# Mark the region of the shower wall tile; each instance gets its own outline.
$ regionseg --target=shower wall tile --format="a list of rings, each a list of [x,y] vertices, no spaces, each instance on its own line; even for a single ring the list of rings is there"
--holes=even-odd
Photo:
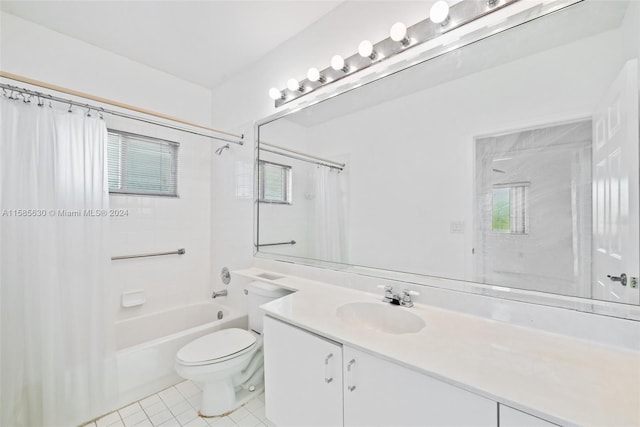
[[[171,134],[168,130],[169,135],[159,136],[180,142],[179,186],[179,198],[170,198],[147,196],[131,196],[111,195],[110,200],[113,208],[128,210],[128,216],[111,220],[111,256],[172,251],[185,247],[186,254],[123,260],[112,262],[111,284],[118,295],[129,290],[144,289],[146,301],[142,307],[124,308],[119,305],[115,308],[119,319],[165,310],[181,305],[204,300],[210,291],[210,269],[209,262],[211,251],[209,238],[211,226],[211,174],[209,162],[212,153],[210,142],[202,137]]]

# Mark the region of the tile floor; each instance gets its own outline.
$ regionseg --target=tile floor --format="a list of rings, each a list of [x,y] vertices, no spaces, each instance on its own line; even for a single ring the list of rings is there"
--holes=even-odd
[[[212,426],[219,427],[276,427],[265,418],[264,393],[259,394],[239,409],[224,417],[202,418],[197,415],[202,390],[192,381],[184,381],[158,393],[122,408],[83,426],[88,427],[202,427]]]

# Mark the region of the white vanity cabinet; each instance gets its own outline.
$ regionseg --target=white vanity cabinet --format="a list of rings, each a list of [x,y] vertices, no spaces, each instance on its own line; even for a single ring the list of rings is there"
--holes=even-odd
[[[501,404],[499,406],[499,427],[557,427],[557,425],[526,413]]]
[[[407,426],[497,426],[497,403],[430,377],[364,352],[343,346],[344,372],[344,426],[392,426],[396,427]]]
[[[266,417],[279,427],[292,426],[395,426],[497,426],[497,403],[372,355],[328,340],[281,321],[266,316],[264,323],[266,410]]]
[[[265,315],[263,328],[264,340],[265,392],[266,415],[269,420],[279,427],[324,426],[343,426],[342,371],[342,349],[341,345],[269,317]]]

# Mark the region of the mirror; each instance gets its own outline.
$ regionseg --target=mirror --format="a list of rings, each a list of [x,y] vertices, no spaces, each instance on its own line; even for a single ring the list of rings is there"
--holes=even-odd
[[[291,182],[274,184],[274,191],[287,184],[291,190],[290,204],[257,202],[257,256],[336,267],[361,266],[389,277],[390,271],[492,285],[492,289],[531,291],[636,305],[640,303],[639,277],[638,152],[638,57],[640,53],[640,3],[631,1],[586,1],[496,34],[310,106],[266,119],[258,123],[259,160],[290,167]],[[260,173],[259,185],[268,184]]]

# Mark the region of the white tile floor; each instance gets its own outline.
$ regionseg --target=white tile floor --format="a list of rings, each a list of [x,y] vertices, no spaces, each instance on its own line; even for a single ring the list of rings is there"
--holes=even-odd
[[[93,422],[84,425],[83,427],[177,427],[205,427],[209,426],[222,427],[275,427],[265,418],[264,393],[258,395],[243,406],[225,417],[205,418],[199,417],[197,413],[202,391],[196,384],[190,381],[184,381],[158,393],[106,415]]]

